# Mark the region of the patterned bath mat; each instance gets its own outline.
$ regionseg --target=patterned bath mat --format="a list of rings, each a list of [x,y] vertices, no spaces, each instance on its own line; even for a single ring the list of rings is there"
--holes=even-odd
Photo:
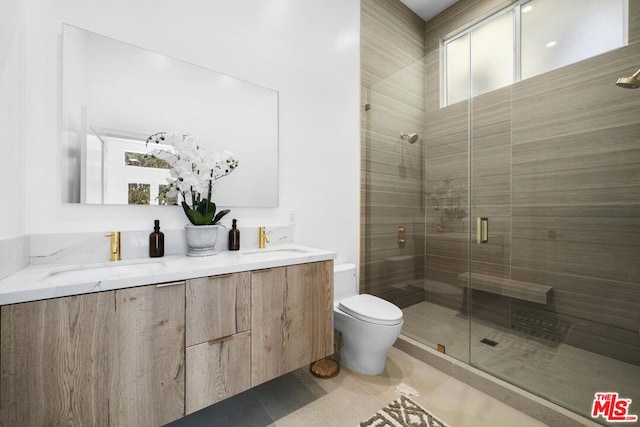
[[[449,427],[444,423],[412,400],[403,394],[400,398],[387,405],[367,420],[360,423],[360,427]]]

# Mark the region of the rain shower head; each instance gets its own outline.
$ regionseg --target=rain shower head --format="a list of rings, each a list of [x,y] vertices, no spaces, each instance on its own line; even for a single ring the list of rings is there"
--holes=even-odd
[[[414,133],[408,134],[410,133],[405,133],[401,134],[401,139],[406,139],[409,143],[413,144],[414,143],[418,140],[418,134]]]
[[[638,76],[640,75],[640,68],[639,70],[635,72],[632,76],[628,77],[619,78],[616,83],[619,87],[630,89],[636,89],[640,87],[640,80],[638,80]]]

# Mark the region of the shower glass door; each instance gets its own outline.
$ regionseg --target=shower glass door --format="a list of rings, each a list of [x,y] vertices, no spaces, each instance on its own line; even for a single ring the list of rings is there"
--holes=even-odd
[[[469,261],[466,269],[459,269],[458,277],[467,280],[466,297],[469,308],[469,364],[590,418],[596,392],[613,392],[633,402],[630,413],[640,415],[640,185],[640,93],[615,86],[616,78],[627,76],[640,66],[637,43],[546,72],[525,68],[552,59],[550,48],[563,48],[562,57],[584,54],[561,43],[560,33],[552,33],[550,20],[536,21],[536,15],[549,5],[559,14],[557,1],[537,0],[528,3],[533,8],[522,14],[522,38],[531,30],[540,38],[540,27],[557,36],[557,45],[545,40],[546,48],[532,49],[522,42],[522,67],[514,67],[515,83],[502,85],[491,66],[500,66],[500,49],[480,38],[509,41],[509,32],[498,24],[481,34],[471,34],[468,59],[470,100],[444,108],[449,109],[464,104],[468,110],[469,128],[468,151],[468,241]],[[514,49],[514,39],[503,48],[507,57]],[[640,8],[634,6],[629,12],[638,19]],[[580,2],[583,9],[598,2]],[[483,45],[492,46],[484,53]]]
[[[364,251],[361,266],[360,275],[366,285],[366,292],[385,299],[403,308],[424,303],[424,199],[423,194],[424,82],[424,60],[418,60],[387,77],[372,84],[364,91],[362,125],[363,142],[362,153],[363,162],[361,199],[363,216],[361,220]]]

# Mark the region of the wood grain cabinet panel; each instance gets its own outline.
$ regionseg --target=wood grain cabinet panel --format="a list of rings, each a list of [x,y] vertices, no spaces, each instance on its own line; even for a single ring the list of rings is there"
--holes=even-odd
[[[251,272],[233,274],[192,279],[187,281],[186,314],[186,347],[229,336],[250,329],[250,317],[251,291],[250,284]]]
[[[0,424],[8,426],[82,425],[107,426],[109,419],[109,408],[108,401],[110,382],[106,375],[111,363],[109,349],[112,345],[115,331],[113,317],[115,302],[115,292],[108,292],[3,306],[1,310],[0,377],[1,400],[0,407]]]
[[[301,325],[304,331],[296,341],[300,340],[306,344],[300,347],[306,350],[300,354],[300,359],[305,359],[300,366],[316,361],[333,353],[333,267],[333,261],[326,261],[307,264],[296,265],[287,267],[287,282],[290,289],[298,289],[297,298],[305,302],[302,306],[302,316]]]
[[[161,425],[181,417],[184,413],[184,283],[164,287],[148,286],[3,306],[0,315],[0,424],[28,426],[57,425]]]
[[[296,369],[328,355],[333,352],[333,329],[332,322],[333,300],[333,261],[327,261],[256,271],[252,273],[252,387]]]
[[[109,397],[110,419],[112,425],[163,425],[184,416],[184,352],[185,286],[183,281],[172,285],[148,286],[116,290],[116,339],[112,347],[106,351],[114,353],[114,360],[108,374],[111,378],[111,388]]]
[[[247,331],[217,342],[208,342],[188,347],[186,351],[186,415],[251,388],[251,332]]]

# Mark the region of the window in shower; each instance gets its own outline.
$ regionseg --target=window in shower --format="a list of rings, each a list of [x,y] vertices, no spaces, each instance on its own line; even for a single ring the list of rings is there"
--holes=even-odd
[[[465,34],[451,41],[447,44],[446,67],[447,72],[446,85],[446,105],[453,104],[464,100],[468,98],[469,88],[469,70],[470,66],[469,43],[469,34]]]
[[[443,42],[443,107],[468,99],[470,91],[474,97],[519,81],[571,64],[626,45],[628,34],[628,0],[531,0],[521,1],[474,25]]]
[[[532,0],[521,7],[521,78],[526,79],[597,55],[627,45],[627,0]]]
[[[446,106],[468,99],[470,81],[469,76],[470,69],[473,75],[473,96],[479,95],[508,85],[513,83],[513,53],[514,47],[513,11],[497,16],[445,43],[446,82]]]

